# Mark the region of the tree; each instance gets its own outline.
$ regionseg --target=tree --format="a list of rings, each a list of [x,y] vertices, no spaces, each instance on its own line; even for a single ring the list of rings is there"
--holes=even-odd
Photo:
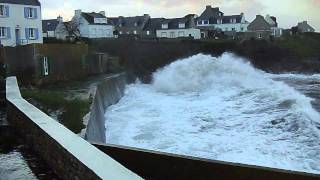
[[[80,19],[76,18],[73,18],[72,20],[67,23],[66,22],[66,26],[68,33],[72,36],[73,36],[77,39],[81,39],[81,35],[80,26],[81,24]]]

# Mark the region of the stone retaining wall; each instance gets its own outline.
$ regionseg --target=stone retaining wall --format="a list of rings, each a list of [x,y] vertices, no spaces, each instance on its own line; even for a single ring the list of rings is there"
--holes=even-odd
[[[96,179],[113,179],[130,180],[141,179],[141,178],[90,144],[45,114],[22,98],[19,89],[16,78],[14,77],[9,77],[6,84],[7,92],[6,96],[7,100],[7,109],[8,120],[13,127],[17,129],[24,138],[30,147],[43,158],[59,177],[66,180],[77,180],[81,179],[85,180]]]
[[[108,106],[112,105],[117,103],[123,95],[126,83],[126,74],[123,73],[110,77],[106,79],[97,86],[93,101],[91,108],[90,118],[88,123],[86,132],[85,137],[86,140],[97,142],[105,143],[106,141],[105,115],[105,111]]]

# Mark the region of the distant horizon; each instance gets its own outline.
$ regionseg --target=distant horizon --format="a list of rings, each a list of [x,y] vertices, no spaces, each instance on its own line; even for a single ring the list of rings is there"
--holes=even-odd
[[[251,22],[255,17],[258,14],[265,16],[268,14],[276,17],[280,28],[290,28],[297,25],[299,22],[306,21],[319,32],[320,30],[320,0],[284,0],[280,1],[272,0],[265,1],[251,0],[217,0],[213,1],[205,0],[154,0],[132,0],[129,2],[125,0],[112,1],[110,0],[93,0],[89,1],[79,0],[45,0],[40,0],[42,7],[42,11],[43,19],[52,19],[57,18],[60,14],[66,22],[72,18],[76,9],[80,9],[84,12],[94,12],[105,11],[107,17],[130,16],[137,16],[145,14],[149,14],[153,18],[162,17],[167,18],[182,17],[188,14],[194,14],[201,15],[207,5],[210,5],[214,7],[219,7],[221,11],[225,13],[225,15],[234,15],[243,12],[247,21]]]

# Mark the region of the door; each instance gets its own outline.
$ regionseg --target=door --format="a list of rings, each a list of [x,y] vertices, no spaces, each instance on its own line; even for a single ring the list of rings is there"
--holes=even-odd
[[[21,44],[20,35],[20,30],[18,29],[15,30],[16,44],[19,45]]]

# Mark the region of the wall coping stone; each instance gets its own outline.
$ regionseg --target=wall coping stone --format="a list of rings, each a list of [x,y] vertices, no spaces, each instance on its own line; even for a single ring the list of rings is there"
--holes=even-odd
[[[96,174],[96,175],[102,179],[113,179],[130,180],[143,179],[120,164],[109,156],[102,152],[80,137],[73,133],[61,124],[54,120],[50,117],[29,103],[21,96],[16,77],[8,77],[6,80],[6,88],[7,92],[6,96],[7,100],[15,106],[25,115],[35,123],[35,124],[52,138],[73,156],[77,159]]]

